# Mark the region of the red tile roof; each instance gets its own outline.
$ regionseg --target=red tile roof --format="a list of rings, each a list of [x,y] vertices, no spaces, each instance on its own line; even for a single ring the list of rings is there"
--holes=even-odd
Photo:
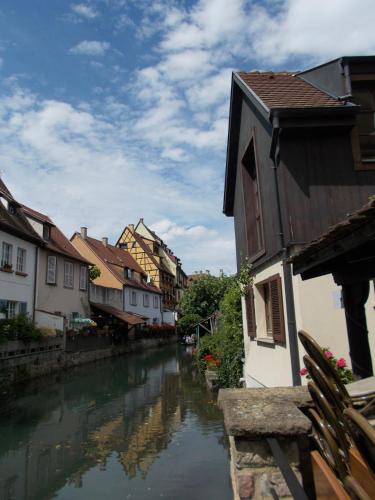
[[[102,260],[121,283],[133,287],[156,293],[161,293],[160,289],[150,284],[125,278],[124,268],[128,268],[143,275],[147,274],[130,254],[129,252],[109,244],[105,246],[102,241],[91,237],[86,237],[85,241],[91,248],[96,255]],[[76,234],[80,237],[79,233]]]
[[[13,199],[13,197],[5,184],[0,177],[0,194],[4,195],[7,199]]]
[[[46,215],[34,210],[29,207],[22,205],[23,210],[25,214],[43,223],[48,223],[54,225],[53,221]]]
[[[237,74],[242,80],[258,97],[268,109],[279,108],[309,108],[332,107],[341,107],[346,105],[342,102],[335,99],[294,74],[285,72],[278,73],[268,72],[239,72]]]

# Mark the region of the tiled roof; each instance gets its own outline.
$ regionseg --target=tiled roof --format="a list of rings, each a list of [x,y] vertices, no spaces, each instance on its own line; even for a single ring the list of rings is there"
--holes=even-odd
[[[48,223],[54,225],[52,220],[46,215],[34,210],[29,207],[22,205],[23,210],[25,214],[43,223]]]
[[[294,74],[285,72],[280,73],[266,72],[239,72],[237,74],[247,86],[253,91],[269,110],[275,108],[309,108],[332,107],[341,107],[346,105],[343,102],[335,99]]]
[[[61,254],[73,259],[77,260],[86,264],[92,265],[92,263],[87,260],[80,254],[66,237],[60,230],[57,226],[51,227],[50,238],[46,243],[46,248],[51,251]]]
[[[308,262],[310,258],[318,252],[327,248],[333,245],[337,246],[338,253],[340,249],[340,241],[351,235],[363,226],[375,221],[375,199],[371,199],[367,204],[357,211],[351,214],[344,220],[330,227],[327,232],[303,247],[298,253],[293,256],[290,260],[294,264],[299,264],[302,262]]]
[[[6,231],[16,235],[27,240],[35,243],[43,246],[43,241],[37,234],[27,220],[19,208],[16,209],[16,214],[11,214],[0,202],[0,227]]]
[[[161,291],[155,286],[134,280],[127,279],[124,275],[124,269],[128,268],[143,275],[147,274],[130,254],[129,252],[109,244],[105,246],[102,241],[88,236],[84,239],[94,252],[107,266],[120,282],[126,285],[141,289],[147,291],[157,293],[161,293]]]
[[[135,271],[141,274],[145,274],[145,271],[141,267],[129,253],[124,250],[109,244],[105,246],[102,241],[88,236],[85,240],[92,248],[98,257],[99,257],[104,261],[108,263],[113,264],[116,266],[126,267]]]
[[[7,199],[13,199],[13,197],[5,184],[0,177],[0,194],[4,195]]]

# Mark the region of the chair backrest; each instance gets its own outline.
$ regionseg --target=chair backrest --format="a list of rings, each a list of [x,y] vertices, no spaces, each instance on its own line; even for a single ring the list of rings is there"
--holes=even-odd
[[[306,332],[301,329],[298,333],[299,338],[307,353],[315,362],[324,373],[329,380],[334,384],[334,390],[340,394],[340,398],[345,400],[348,405],[352,404],[351,403],[351,399],[344,385],[336,371],[325,356],[322,347]]]
[[[344,418],[348,427],[350,430],[351,436],[359,452],[371,471],[375,474],[375,430],[365,418],[358,411],[353,408],[348,408],[344,410]]]
[[[308,385],[308,389],[317,410],[321,417],[326,421],[328,428],[332,434],[346,460],[349,458],[349,449],[352,445],[352,442],[347,438],[346,430],[338,419],[336,414],[322,392],[314,382],[309,381]]]
[[[344,485],[345,489],[349,494],[351,499],[354,500],[371,500],[371,498],[370,497],[358,482],[353,476],[348,475],[344,480]]]

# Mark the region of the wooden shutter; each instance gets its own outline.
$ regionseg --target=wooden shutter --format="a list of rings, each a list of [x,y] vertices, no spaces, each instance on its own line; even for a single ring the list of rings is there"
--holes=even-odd
[[[255,316],[254,297],[253,287],[249,287],[249,288],[245,296],[246,317],[247,325],[247,330],[248,336],[252,339],[256,337],[256,320]]]
[[[274,341],[285,342],[285,328],[283,308],[282,289],[282,285],[280,276],[279,275],[272,278],[269,283],[270,289],[271,308],[272,320],[272,330]]]
[[[47,261],[47,280],[46,280],[48,284],[56,284],[56,272],[57,260],[56,256],[48,256]]]

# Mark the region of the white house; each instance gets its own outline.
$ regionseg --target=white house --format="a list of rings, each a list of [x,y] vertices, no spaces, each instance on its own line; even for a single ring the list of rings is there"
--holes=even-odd
[[[33,230],[23,213],[21,205],[17,203],[1,179],[0,180],[0,265],[0,318],[11,318],[23,313],[33,316],[36,290],[36,259],[39,248],[43,245],[43,241]]]

